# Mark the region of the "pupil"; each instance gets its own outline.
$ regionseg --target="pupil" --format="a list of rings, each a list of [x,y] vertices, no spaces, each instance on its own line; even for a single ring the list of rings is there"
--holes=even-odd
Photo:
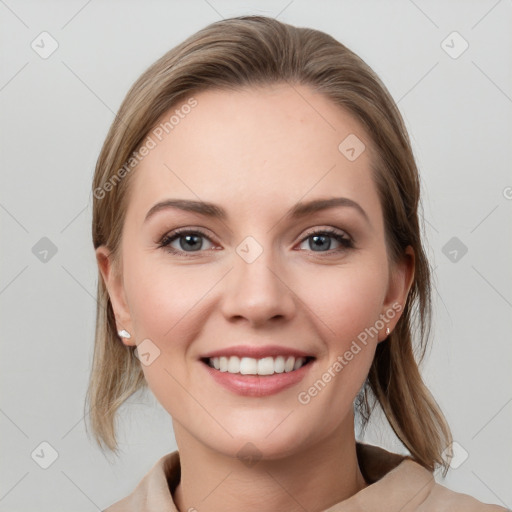
[[[315,246],[317,247],[324,248],[326,247],[327,251],[330,247],[330,238],[324,235],[315,235],[312,237],[315,242],[314,243],[318,245]],[[328,239],[328,243],[326,245],[325,241],[326,237]],[[320,240],[322,240],[324,241],[319,243],[321,244],[318,244],[316,243]]]
[[[192,248],[192,250],[198,250],[201,246],[202,245],[200,241],[199,240],[199,244],[197,241],[200,237],[196,235],[184,235],[180,240],[180,245],[182,249],[185,249],[184,245],[181,240],[186,238],[186,243],[191,245],[187,248]],[[194,241],[190,241],[194,239],[196,240]]]

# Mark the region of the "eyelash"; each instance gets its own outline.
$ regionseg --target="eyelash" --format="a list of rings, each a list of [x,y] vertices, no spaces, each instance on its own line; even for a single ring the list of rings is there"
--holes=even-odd
[[[211,241],[209,236],[206,233],[199,229],[192,230],[187,228],[181,228],[169,233],[165,234],[158,243],[158,248],[162,248],[168,252],[175,255],[182,255],[186,257],[197,257],[197,255],[205,251],[193,251],[190,253],[185,251],[181,251],[170,247],[170,243],[185,235],[199,235]],[[323,254],[324,251],[310,251],[322,257],[329,256],[354,248],[354,243],[352,239],[342,234],[338,231],[332,228],[326,228],[319,230],[310,232],[300,241],[300,245],[309,238],[319,235],[329,235],[341,244],[341,247],[334,249],[330,249]]]

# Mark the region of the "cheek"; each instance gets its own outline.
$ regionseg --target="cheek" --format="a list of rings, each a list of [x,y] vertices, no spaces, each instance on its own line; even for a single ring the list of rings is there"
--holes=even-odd
[[[333,429],[338,419],[338,414],[326,414],[325,409],[340,411],[348,410],[366,378],[372,362],[378,339],[378,331],[375,327],[380,315],[387,282],[381,265],[368,261],[366,265],[362,265],[341,267],[327,275],[319,274],[314,283],[318,286],[304,285],[309,291],[307,305],[309,310],[315,313],[312,317],[320,332],[319,337],[323,339],[323,356],[319,359],[315,369],[301,388],[302,394],[299,398],[299,403],[307,405],[310,411],[323,414],[327,425],[331,421]]]
[[[200,271],[192,266],[172,266],[164,261],[160,262],[143,255],[131,255],[125,262],[125,287],[129,303],[129,308],[137,343],[145,342],[151,355],[151,364],[140,364],[146,380],[151,390],[158,400],[170,414],[186,415],[189,402],[178,398],[187,395],[183,387],[188,387],[191,367],[189,353],[190,341],[198,338],[203,327],[201,321],[203,308],[207,305],[207,295],[219,278],[212,272]]]
[[[172,266],[166,262],[156,261],[151,258],[142,256],[138,259],[133,258],[131,267],[126,274],[125,287],[130,298],[129,307],[135,331],[140,338],[149,338],[165,346],[163,342],[173,340],[173,347],[185,336],[183,331],[198,323],[189,321],[190,315],[197,315],[196,311],[201,308],[201,300],[215,282],[214,276],[185,266]]]
[[[349,265],[328,271],[318,272],[313,281],[310,275],[307,282],[303,282],[304,295],[308,306],[322,322],[325,328],[325,339],[329,341],[329,350],[344,351],[344,347],[360,334],[375,324],[379,317],[386,292],[386,276],[378,262],[367,261],[366,264]]]

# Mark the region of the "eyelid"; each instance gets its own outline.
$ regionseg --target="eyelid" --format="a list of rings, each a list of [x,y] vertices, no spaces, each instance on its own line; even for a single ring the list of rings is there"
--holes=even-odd
[[[308,229],[302,237],[301,240],[302,241],[312,235],[320,233],[336,234],[344,236],[348,239],[353,240],[349,233],[343,229],[325,225],[326,226],[316,226],[313,228]]]

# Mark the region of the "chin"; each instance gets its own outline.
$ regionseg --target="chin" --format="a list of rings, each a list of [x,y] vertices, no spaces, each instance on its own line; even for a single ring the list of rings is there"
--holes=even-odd
[[[270,427],[273,423],[262,420],[258,422],[252,420],[241,423],[225,425],[233,437],[226,435],[220,437],[214,435],[203,440],[204,444],[208,445],[211,450],[219,452],[227,456],[239,458],[242,462],[246,459],[251,460],[275,460],[284,458],[306,449],[314,442],[314,433],[304,428],[304,424],[300,425],[284,424],[288,421],[292,421],[293,412],[289,418],[285,419],[282,423],[276,422],[274,427]],[[281,422],[286,414],[280,418]]]

